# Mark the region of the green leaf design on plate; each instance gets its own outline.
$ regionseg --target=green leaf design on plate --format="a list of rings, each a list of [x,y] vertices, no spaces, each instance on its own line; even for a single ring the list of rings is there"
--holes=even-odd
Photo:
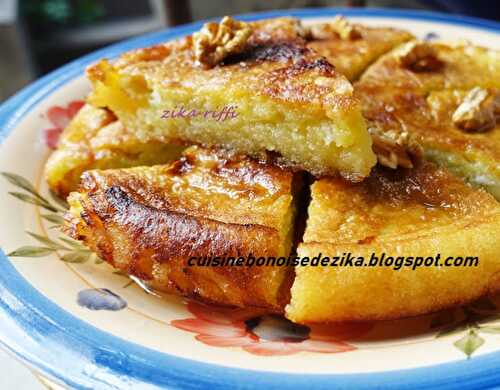
[[[46,220],[50,222],[54,223],[58,225],[62,225],[64,222],[64,218],[61,216],[57,214],[42,214],[41,217]]]
[[[486,342],[480,335],[481,333],[490,334],[500,334],[500,324],[496,321],[500,320],[499,307],[488,297],[480,299],[461,308],[463,315],[462,320],[442,327],[438,326],[440,328],[435,337],[437,338],[458,333],[462,333],[462,337],[453,343],[455,347],[463,352],[469,359],[473,353]],[[442,323],[447,319],[443,316],[438,315],[431,320],[431,330],[433,325]]]
[[[36,240],[50,248],[62,250],[67,250],[69,249],[56,242],[45,236],[40,235],[32,232],[27,231],[27,234],[34,238]]]
[[[55,251],[53,248],[46,247],[28,246],[23,246],[9,253],[7,256],[14,257],[42,257],[46,256],[51,253]]]
[[[29,203],[45,208],[45,209],[53,212],[57,212],[59,210],[53,206],[49,203],[37,197],[22,193],[18,192],[9,192],[10,195],[24,202]]]
[[[479,328],[480,332],[482,332],[492,334],[500,334],[500,326],[484,326]]]
[[[0,174],[5,178],[6,178],[8,182],[30,193],[41,200],[47,203],[49,203],[46,199],[41,196],[30,182],[26,179],[19,175],[13,173],[5,172],[1,172]]]
[[[79,241],[64,237],[60,237],[56,240],[50,238],[45,234],[41,235],[27,230],[27,234],[44,246],[24,246],[13,251],[8,255],[15,257],[44,257],[54,252],[61,251],[66,252],[59,258],[63,261],[70,263],[82,263],[92,259],[97,265],[104,261],[86,247]],[[28,180],[17,174],[5,172],[0,173],[8,182],[24,191],[25,192],[9,192],[10,195],[24,202],[32,204],[44,208],[52,213],[41,214],[41,218],[54,224],[48,229],[59,228],[65,222],[61,214],[67,211],[68,205],[64,200],[56,196],[54,193],[50,192],[50,201],[46,198],[40,195],[36,189]]]
[[[76,240],[70,239],[72,238],[63,237],[59,237],[59,240],[63,242],[71,247],[76,250],[81,251],[89,251],[89,252],[91,251],[80,242]]]
[[[86,252],[71,252],[64,254],[61,258],[62,261],[70,263],[82,263],[86,262],[89,258],[90,257],[90,253]]]
[[[476,331],[471,328],[463,337],[453,343],[454,346],[465,354],[468,358],[479,348],[485,343],[484,339],[478,335]]]
[[[20,192],[9,192],[9,194],[25,202],[37,205],[55,213],[58,212],[66,212],[67,206],[65,202],[61,200],[56,200],[55,196],[53,198],[56,202],[56,206],[50,203],[50,201],[43,197],[29,181],[20,175],[8,172],[0,172],[0,173],[8,182],[17,187],[27,192],[28,194]],[[61,207],[57,207],[59,204]]]

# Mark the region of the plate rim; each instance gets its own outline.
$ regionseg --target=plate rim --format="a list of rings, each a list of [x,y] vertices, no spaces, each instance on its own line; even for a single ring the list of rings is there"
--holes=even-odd
[[[416,368],[371,373],[349,374],[301,374],[269,372],[229,367],[187,359],[150,349],[112,335],[89,324],[66,311],[40,293],[19,274],[0,247],[0,318],[2,322],[1,345],[34,368],[57,382],[79,389],[108,387],[113,388],[203,388],[207,386],[222,388],[254,386],[301,388],[307,387],[314,388],[330,387],[343,388],[426,388],[430,387],[453,388],[491,388],[500,384],[500,352],[493,352],[467,360]],[[43,99],[71,80],[79,76],[87,65],[104,56],[114,57],[124,51],[179,37],[198,29],[205,20],[139,36],[101,49],[71,62],[35,81],[7,100],[0,107],[0,146],[22,118]],[[436,12],[394,9],[311,8],[273,11],[236,15],[239,19],[252,20],[287,15],[308,18],[332,16],[339,13],[348,16],[421,20],[462,26],[500,34],[500,23],[466,16],[449,15]],[[93,367],[94,371],[86,373],[74,367]],[[58,365],[46,363],[57,353]],[[50,349],[45,345],[48,340],[52,343]]]

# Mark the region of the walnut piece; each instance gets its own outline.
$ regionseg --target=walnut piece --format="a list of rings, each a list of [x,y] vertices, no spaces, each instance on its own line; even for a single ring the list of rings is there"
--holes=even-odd
[[[362,36],[361,32],[358,27],[354,24],[350,23],[347,19],[342,16],[336,16],[332,21],[327,23],[315,24],[309,27],[307,34],[307,38],[313,40],[329,39],[331,38],[338,37],[344,40],[355,40],[361,38]]]
[[[458,127],[468,132],[483,132],[491,129],[495,127],[500,118],[500,90],[484,89],[479,87],[475,87],[469,91],[452,116],[453,123]]]
[[[212,22],[206,23],[199,32],[193,34],[194,54],[198,63],[205,67],[209,68],[213,67],[223,61],[228,55],[240,53],[244,48],[248,39],[252,33],[252,29],[248,23],[236,20],[230,17],[225,16],[220,23]]]
[[[399,54],[398,58],[401,65],[402,66],[415,72],[436,71],[442,67],[443,63],[438,57],[435,48],[430,43],[426,42],[412,41],[405,45]]]
[[[412,168],[421,161],[423,154],[423,150],[419,144],[409,136],[408,132],[386,131],[382,131],[378,128],[374,127],[369,127],[369,131],[371,135],[373,143],[373,150],[377,157],[379,163],[384,166],[394,169],[401,167],[409,169]]]

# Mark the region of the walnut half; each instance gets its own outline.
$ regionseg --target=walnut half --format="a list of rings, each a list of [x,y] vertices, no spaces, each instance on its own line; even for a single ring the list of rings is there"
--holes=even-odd
[[[338,15],[330,22],[311,25],[313,26],[308,27],[307,34],[307,39],[315,40],[328,39],[338,37],[344,40],[355,40],[361,38],[362,36],[361,32],[358,27],[354,24],[350,23],[347,19],[342,16]]]
[[[194,52],[196,60],[199,64],[207,68],[213,67],[224,60],[228,55],[240,53],[244,48],[248,39],[252,33],[252,29],[248,23],[236,20],[230,17],[225,16],[220,23],[212,22],[206,23],[199,32],[193,34],[193,38]]]
[[[475,87],[469,91],[452,116],[453,123],[458,127],[468,132],[483,132],[494,128],[500,118],[500,90],[484,89],[479,87]]]
[[[410,137],[407,132],[387,131],[382,131],[375,127],[369,127],[369,131],[371,135],[373,143],[373,150],[377,157],[379,163],[384,166],[395,170],[397,167],[412,168],[420,162],[423,155],[423,151],[420,145]]]
[[[442,67],[443,63],[438,57],[435,48],[430,43],[426,42],[413,41],[408,43],[404,46],[399,54],[398,58],[401,65],[402,66],[415,72],[437,71]]]

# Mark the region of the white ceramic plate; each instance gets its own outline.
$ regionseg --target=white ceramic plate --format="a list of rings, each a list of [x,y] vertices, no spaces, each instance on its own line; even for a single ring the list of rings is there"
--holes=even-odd
[[[300,388],[413,388],[417,387],[466,388],[486,388],[500,385],[500,323],[495,323],[499,313],[493,300],[483,300],[468,307],[408,320],[368,324],[327,326],[308,329],[273,318],[252,319],[244,312],[204,306],[172,297],[162,299],[148,294],[82,249],[60,239],[61,235],[53,226],[58,224],[64,207],[49,195],[41,173],[49,150],[41,134],[57,134],[79,108],[90,87],[83,75],[84,66],[102,57],[112,58],[126,50],[176,38],[192,32],[201,26],[197,23],[137,38],[94,53],[70,64],[37,81],[6,102],[0,109],[0,171],[9,173],[0,178],[0,315],[0,343],[56,382],[76,388],[118,389],[191,388],[279,387]],[[365,24],[406,28],[420,37],[436,37],[447,39],[466,39],[478,44],[500,49],[500,25],[491,22],[432,13],[373,10],[340,10],[342,14]],[[330,9],[277,12],[243,16],[247,20],[293,14],[309,21],[332,17],[340,11]],[[11,251],[28,257],[6,257]]]

